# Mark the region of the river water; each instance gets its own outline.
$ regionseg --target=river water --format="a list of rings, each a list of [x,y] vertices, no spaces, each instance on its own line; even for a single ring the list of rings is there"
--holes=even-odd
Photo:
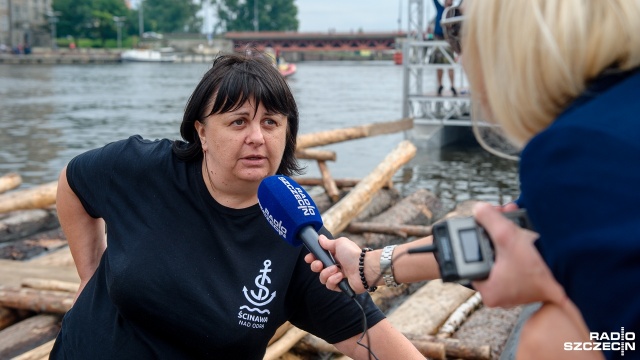
[[[139,134],[146,138],[179,138],[179,126],[187,99],[210,64],[189,64],[123,63],[119,64],[34,66],[24,65],[0,65],[0,175],[15,171],[23,177],[23,188],[55,180],[61,168],[76,154],[134,134]],[[402,67],[386,61],[366,61],[362,62],[302,62],[298,64],[298,72],[288,80],[300,110],[300,134],[379,122],[398,120],[402,117]],[[426,188],[440,197],[447,209],[459,202],[470,199],[478,199],[498,203],[508,202],[518,196],[517,163],[490,155],[476,145],[450,146],[437,151],[418,145],[419,151],[415,158],[396,174],[394,181],[405,196],[419,188]],[[405,136],[399,133],[350,141],[323,147],[337,152],[337,161],[327,164],[334,178],[365,177]],[[319,176],[314,162],[307,162],[307,176]],[[428,82],[425,87],[436,87]]]

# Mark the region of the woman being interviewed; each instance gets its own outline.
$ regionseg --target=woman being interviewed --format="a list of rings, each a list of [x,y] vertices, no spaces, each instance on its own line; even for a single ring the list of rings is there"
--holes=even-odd
[[[540,301],[543,305],[528,321],[522,331],[518,354],[520,358],[549,359],[620,357],[634,355],[629,350],[640,328],[640,193],[640,120],[640,0],[471,0],[465,2],[464,15],[444,20],[445,35],[456,52],[463,54],[465,68],[474,102],[482,111],[474,111],[474,116],[484,118],[474,124],[475,135],[487,150],[498,155],[520,159],[521,194],[516,203],[497,209],[484,202],[473,209],[477,222],[487,230],[495,245],[495,264],[487,280],[473,283],[487,305],[506,307]],[[398,246],[392,253],[393,271],[387,277],[400,283],[436,278],[439,271],[432,254],[401,256],[406,249],[431,242],[431,237]],[[358,271],[359,248],[345,238],[332,242],[322,239],[321,244],[334,253],[355,290],[364,291]],[[382,284],[379,249],[365,255],[364,277],[369,286]],[[519,228],[498,213],[519,207],[526,209],[536,233]],[[343,276],[334,266],[322,271],[320,278],[331,290]],[[311,268],[319,272],[322,265],[315,261]],[[517,150],[505,154],[508,147]]]
[[[231,54],[218,57],[202,79],[189,99],[181,126],[182,141],[159,140],[151,141],[134,136],[79,155],[60,174],[57,205],[60,221],[69,243],[81,281],[75,304],[65,316],[51,356],[55,359],[181,359],[188,358],[261,359],[270,340],[278,327],[287,321],[326,340],[351,357],[362,359],[369,358],[369,350],[361,344],[363,315],[367,316],[369,347],[380,358],[422,358],[407,339],[390,325],[368,297],[360,298],[364,311],[344,295],[326,291],[303,261],[305,252],[282,241],[264,218],[257,202],[257,189],[262,179],[275,174],[291,175],[301,171],[294,156],[298,123],[298,109],[288,86],[271,63],[258,57]]]

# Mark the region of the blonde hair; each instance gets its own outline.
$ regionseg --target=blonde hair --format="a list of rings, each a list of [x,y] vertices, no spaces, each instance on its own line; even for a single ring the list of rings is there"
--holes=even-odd
[[[627,70],[640,65],[640,0],[471,0],[465,2],[464,12],[466,17],[463,27],[463,58],[473,97],[489,114],[489,121],[500,126],[510,141],[520,148],[535,135],[544,129],[575,99],[584,91],[588,83],[608,68]]]

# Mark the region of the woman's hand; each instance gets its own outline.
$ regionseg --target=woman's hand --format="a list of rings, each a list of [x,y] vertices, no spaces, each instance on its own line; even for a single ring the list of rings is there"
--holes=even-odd
[[[564,290],[556,280],[534,245],[535,240],[540,236],[532,231],[520,228],[502,215],[501,211],[510,211],[518,208],[514,204],[510,204],[502,209],[497,209],[486,203],[479,203],[474,208],[474,215],[478,223],[485,228],[493,242],[495,254],[495,262],[487,280],[473,282],[473,286],[481,293],[484,303],[488,306],[510,307],[522,304],[537,302],[551,302],[562,304],[566,297]]]
[[[567,296],[561,285],[556,281],[548,267],[533,244],[538,237],[537,233],[522,229],[500,214],[505,211],[517,210],[516,204],[509,204],[501,208],[495,208],[485,203],[474,206],[474,214],[477,221],[486,229],[493,241],[495,253],[495,263],[487,280],[473,282],[473,286],[481,293],[484,303],[488,306],[509,307],[527,303],[542,302],[541,308],[528,319],[523,327],[520,336],[517,357],[525,359],[532,358],[558,358],[603,359],[602,353],[598,351],[590,351],[586,353],[572,352],[568,353],[562,349],[563,342],[589,342],[589,331],[579,310]]]
[[[360,279],[358,264],[361,251],[359,246],[344,236],[334,240],[329,239],[323,235],[319,235],[319,241],[320,245],[331,253],[339,266],[336,265],[325,268],[321,261],[316,259],[314,255],[310,253],[305,256],[305,261],[310,264],[311,270],[318,273],[322,284],[325,284],[328,289],[340,292],[338,285],[342,279],[347,278],[350,286],[357,293],[363,293],[365,290]]]

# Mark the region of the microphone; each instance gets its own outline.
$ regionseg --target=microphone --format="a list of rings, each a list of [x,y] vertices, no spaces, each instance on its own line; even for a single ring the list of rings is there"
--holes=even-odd
[[[312,198],[303,188],[292,179],[283,175],[274,175],[263,179],[259,186],[257,195],[259,204],[264,216],[276,232],[288,243],[294,246],[304,244],[311,253],[326,266],[337,265],[331,254],[320,246],[318,239],[319,232],[333,240],[332,234],[323,226],[322,218]],[[355,293],[350,287],[346,278],[339,283],[340,289],[351,298],[355,298]]]

